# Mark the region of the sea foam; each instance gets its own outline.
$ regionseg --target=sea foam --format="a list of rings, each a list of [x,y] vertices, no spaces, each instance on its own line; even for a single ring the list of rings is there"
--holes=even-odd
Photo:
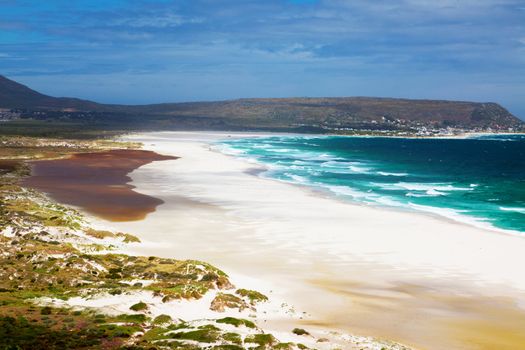
[[[505,211],[517,212],[518,213],[525,214],[525,208],[517,207],[499,207],[500,210]]]

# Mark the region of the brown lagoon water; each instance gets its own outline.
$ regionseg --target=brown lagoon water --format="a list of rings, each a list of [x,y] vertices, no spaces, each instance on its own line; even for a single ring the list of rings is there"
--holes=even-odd
[[[170,156],[163,156],[151,151],[135,150],[112,150],[104,152],[75,154],[65,159],[38,161],[32,162],[32,174],[22,182],[24,186],[34,188],[45,193],[58,202],[79,207],[92,214],[110,221],[130,221],[141,220],[148,214],[154,211],[158,205],[163,204],[162,200],[134,191],[134,186],[128,184],[131,180],[128,174],[139,167],[154,161],[177,159]]]

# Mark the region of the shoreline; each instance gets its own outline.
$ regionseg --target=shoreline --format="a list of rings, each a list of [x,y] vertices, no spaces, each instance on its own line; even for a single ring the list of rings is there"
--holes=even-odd
[[[263,179],[267,179],[295,186],[322,196],[353,205],[361,206],[383,210],[394,211],[404,213],[413,213],[445,221],[496,233],[521,237],[525,237],[524,232],[508,228],[499,227],[487,221],[487,217],[479,217],[458,212],[456,209],[450,209],[411,203],[407,205],[392,205],[377,203],[367,203],[349,198],[343,198],[338,194],[320,185],[307,184],[276,178],[269,176],[265,176],[264,172],[272,169],[269,165],[238,156],[234,153],[231,153],[236,149],[224,148],[224,145],[211,142],[211,150],[234,158],[240,161],[248,163],[254,167],[246,170],[248,174],[257,176]],[[464,135],[456,137],[413,137],[379,136],[339,135],[336,134],[323,136],[329,137],[386,138],[431,139],[464,139],[472,136],[493,135],[525,135],[518,133],[468,133]],[[259,135],[250,133],[245,135],[244,137],[266,137],[276,135],[281,136],[281,134],[265,134]],[[312,135],[306,134],[290,134],[290,136],[297,136],[309,138]],[[312,136],[313,139],[320,136]]]
[[[306,191],[310,191],[326,198],[328,198],[352,205],[361,206],[367,208],[372,208],[403,213],[412,213],[444,221],[499,234],[521,237],[525,238],[524,234],[519,231],[498,227],[490,223],[484,222],[483,218],[460,214],[450,216],[450,215],[441,214],[430,210],[416,209],[416,205],[409,207],[400,207],[377,204],[369,204],[354,200],[342,199],[336,194],[331,192],[325,188],[312,186],[260,175],[270,169],[267,165],[260,163],[255,163],[237,156],[223,152],[215,147],[215,142],[210,142],[210,151],[233,158],[251,165],[245,171],[247,174],[259,177],[265,180],[275,181],[300,188]],[[317,138],[318,137],[331,137],[382,138],[434,139],[460,139],[467,138],[471,136],[496,135],[525,135],[525,133],[467,133],[462,135],[447,137],[436,137],[432,136],[422,137],[396,136],[356,135],[346,135],[332,134],[318,135],[294,133],[243,132],[201,131],[183,131],[179,132],[163,131],[149,133],[169,133],[189,135],[195,135],[204,134],[216,138],[215,140],[240,137],[259,137],[282,136],[296,136]],[[127,136],[140,135],[144,133],[132,133]],[[459,216],[461,218],[455,218],[451,216]],[[218,135],[222,136],[220,139]]]
[[[413,213],[402,213],[344,203],[316,195],[298,187],[246,174],[253,165],[210,150],[207,141],[218,133],[168,133],[143,134],[127,137],[137,141],[144,141],[145,148],[164,154],[182,156],[178,161],[163,164],[162,168],[152,163],[130,174],[137,191],[159,197],[166,202],[142,222],[116,224],[116,228],[138,235],[145,244],[133,253],[180,257],[185,255],[210,262],[234,274],[260,277],[280,286],[293,304],[313,315],[305,324],[320,325],[395,340],[410,345],[435,348],[488,349],[498,341],[496,325],[491,323],[485,310],[472,301],[498,306],[491,312],[514,322],[516,327],[525,326],[522,309],[525,305],[518,297],[525,284],[517,267],[523,259],[519,253],[525,242],[519,237],[500,235]],[[469,319],[480,321],[486,331],[477,337],[489,337],[486,347],[470,347],[465,339],[471,336],[473,326]],[[336,233],[316,234],[323,228],[308,215],[301,215],[301,209],[311,214],[320,208],[334,211],[334,216],[323,214],[324,226],[335,227]],[[430,310],[441,310],[418,325],[398,325],[399,320],[419,319]],[[515,265],[501,262],[494,265],[490,259],[491,252],[501,252],[495,255],[515,259]],[[358,226],[348,236],[343,225]],[[457,311],[458,305],[469,305],[468,311]],[[300,208],[283,209],[291,203],[296,203]],[[456,337],[449,334],[458,328],[462,331]],[[377,215],[386,221],[387,225],[376,222]],[[250,193],[231,193],[234,188]],[[410,232],[414,223],[420,232]],[[490,250],[485,254],[479,254],[478,249]],[[174,137],[163,141],[163,136]],[[171,184],[165,184],[170,175]],[[509,305],[507,300],[516,300]],[[390,312],[385,315],[385,306]]]
[[[325,188],[303,184],[260,175],[270,169],[263,164],[258,164],[257,166],[246,170],[246,174],[258,177],[262,179],[280,182],[288,185],[297,187],[305,191],[309,191],[317,195],[351,205],[367,208],[397,212],[402,213],[412,213],[420,216],[424,216],[454,224],[462,225],[466,227],[479,229],[484,231],[488,231],[496,234],[507,235],[525,238],[525,234],[519,231],[501,228],[495,226],[489,223],[479,222],[477,217],[459,214],[457,215],[469,220],[455,219],[445,215],[436,213],[431,211],[419,210],[412,207],[391,206],[378,204],[369,204],[362,202],[342,198]],[[227,155],[239,160],[243,162],[243,158],[238,158],[232,155]],[[475,224],[466,221],[473,221],[477,223]],[[220,155],[224,153],[217,151]]]

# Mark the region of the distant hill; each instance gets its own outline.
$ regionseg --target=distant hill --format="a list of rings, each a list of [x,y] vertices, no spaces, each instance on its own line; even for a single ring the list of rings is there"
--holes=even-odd
[[[0,75],[0,108],[40,109],[59,110],[67,109],[90,110],[94,110],[101,107],[101,105],[94,102],[73,98],[58,98],[45,95],[33,90],[26,86]]]
[[[135,106],[128,110],[139,111],[145,114],[151,114],[171,116],[202,117],[213,117],[246,122],[249,121],[255,125],[329,125],[333,127],[357,125],[361,123],[368,124],[393,124],[401,122],[434,125],[454,125],[468,127],[483,127],[490,126],[503,128],[522,123],[519,119],[497,103],[483,103],[452,101],[357,97],[347,97],[343,98],[288,98],[258,99],[243,99],[215,102],[182,103]]]
[[[321,132],[337,130],[418,130],[424,128],[437,128],[452,127],[466,129],[484,129],[507,130],[511,128],[524,129],[525,124],[497,103],[483,103],[456,101],[395,99],[389,98],[355,97],[333,98],[261,98],[208,102],[174,103],[143,105],[109,105],[73,98],[57,98],[42,94],[0,75],[0,108],[17,109],[24,110],[23,117],[52,120],[56,119],[69,120],[86,123],[102,123],[130,127],[156,129],[210,129],[233,130],[308,130],[314,132]]]

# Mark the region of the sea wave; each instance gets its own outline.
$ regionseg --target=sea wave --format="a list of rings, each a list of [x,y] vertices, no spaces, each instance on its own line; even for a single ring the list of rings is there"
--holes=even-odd
[[[341,186],[333,185],[331,186],[323,186],[328,189],[333,193],[339,196],[343,196],[350,197],[356,201],[372,205],[377,205],[390,207],[407,208],[406,204],[396,200],[392,197],[380,195],[376,194],[371,191],[364,192],[347,186]]]
[[[517,212],[518,213],[525,214],[525,208],[519,207],[499,207],[500,210],[505,211]]]
[[[442,196],[447,195],[446,193],[438,191],[439,190],[434,189],[430,189],[425,192],[428,196]]]
[[[483,134],[479,135],[471,135],[466,138],[469,139],[477,140],[490,141],[502,141],[506,142],[511,141],[522,141],[525,139],[525,135],[521,134],[502,134],[498,135],[486,134]]]
[[[275,148],[271,145],[269,144],[255,144],[251,146],[252,148],[256,149],[260,149],[267,150]]]
[[[493,137],[487,137],[482,136],[478,137],[472,137],[472,139],[487,141],[497,141],[510,142],[521,141],[521,139],[519,138],[511,138]]]
[[[334,173],[355,173],[366,174],[370,173],[372,169],[370,167],[364,166],[364,163],[358,162],[331,161],[329,161],[321,164],[320,166],[323,168],[330,168],[327,171]]]
[[[368,173],[370,172],[370,168],[363,167],[361,166],[351,165],[347,167],[349,168],[348,169],[355,173]]]
[[[407,176],[410,174],[406,173],[396,173],[390,172],[378,171],[377,174],[384,176],[393,176],[400,177]]]
[[[432,197],[443,196],[447,196],[448,194],[446,193],[431,189],[431,190],[426,191],[423,193],[418,193],[408,192],[404,195],[407,197]]]
[[[344,196],[349,196],[355,199],[366,199],[370,200],[375,198],[377,196],[366,192],[359,191],[355,189],[348,186],[328,185],[330,186],[322,186],[326,188],[331,192],[337,195]]]
[[[280,148],[273,148],[272,147],[271,152],[282,153],[291,153],[296,151],[294,149]]]
[[[383,206],[394,207],[401,208],[405,208],[408,206],[404,203],[400,202],[396,200],[391,197],[385,196],[379,196],[375,199],[375,203],[376,203]]]
[[[414,204],[415,203],[409,203],[410,207],[415,210],[437,215],[452,220],[456,222],[465,224],[486,230],[501,232],[514,235],[523,235],[518,231],[499,228],[493,225],[491,220],[487,218],[470,215],[470,211],[466,210],[453,209]]]
[[[408,192],[404,195],[407,197],[429,197],[429,195],[418,193]]]
[[[240,149],[236,148],[227,144],[216,144],[211,146],[211,149],[225,154],[228,155],[235,156],[239,156],[247,153],[245,152],[247,151]]]
[[[320,162],[336,161],[341,159],[336,156],[326,153],[322,153],[310,151],[298,150],[287,150],[284,152],[277,152],[275,153],[282,154],[286,154],[286,157],[292,158],[299,161]],[[274,149],[269,152],[274,152],[276,151]]]
[[[457,191],[471,191],[475,189],[472,187],[464,187],[454,186],[450,183],[424,183],[408,182],[386,183],[377,183],[371,183],[385,190],[398,190],[417,191],[421,191],[426,193],[429,195],[446,195],[442,192]]]
[[[286,172],[286,173],[283,174],[294,182],[301,184],[305,184],[309,182],[307,178],[296,174]]]

